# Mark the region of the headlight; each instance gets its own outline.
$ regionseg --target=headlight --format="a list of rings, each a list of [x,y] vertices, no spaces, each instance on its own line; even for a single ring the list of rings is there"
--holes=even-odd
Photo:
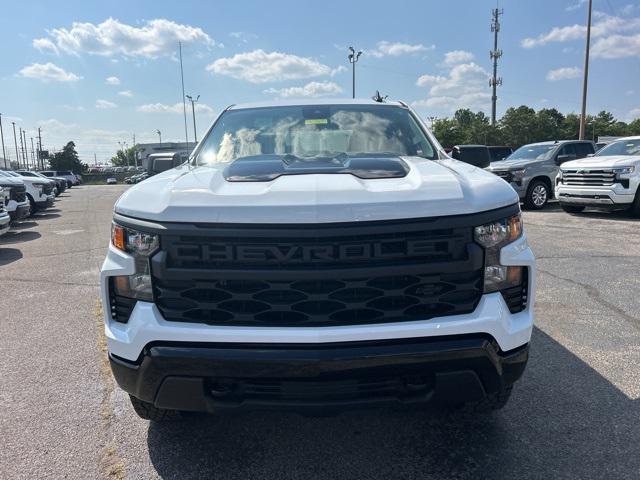
[[[111,235],[111,243],[118,249],[133,255],[135,266],[135,274],[128,276],[115,276],[112,280],[113,287],[116,294],[126,297],[140,300],[149,301],[153,301],[153,292],[150,272],[149,257],[158,249],[159,243],[159,239],[157,235],[138,231],[113,223]]]
[[[520,180],[524,177],[525,173],[525,169],[518,169],[516,170],[512,170],[510,171],[512,175],[515,180]]]
[[[474,238],[477,243],[484,247],[485,251],[484,284],[484,294],[502,290],[522,284],[523,266],[504,266],[500,264],[500,251],[502,247],[520,238],[523,233],[521,214],[513,216],[476,227],[474,231]]]
[[[38,189],[41,190],[44,188],[44,184],[40,183],[33,183],[32,185]]]
[[[630,174],[634,172],[636,167],[632,166],[626,166],[624,167],[620,167],[614,168],[612,169],[613,173],[620,175],[625,174]]]

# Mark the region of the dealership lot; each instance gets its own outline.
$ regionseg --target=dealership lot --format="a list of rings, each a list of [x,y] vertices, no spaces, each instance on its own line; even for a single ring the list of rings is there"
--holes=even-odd
[[[439,412],[360,411],[327,418],[306,418],[291,414],[257,413],[240,416],[191,418],[179,423],[149,424],[135,416],[125,395],[114,386],[103,362],[101,329],[97,315],[98,273],[108,241],[112,206],[125,186],[80,186],[63,195],[55,208],[24,222],[0,240],[0,406],[4,413],[0,418],[0,470],[2,478],[64,477],[69,478],[306,478],[544,478],[638,478],[640,474],[640,284],[640,222],[622,213],[569,216],[554,205],[541,212],[525,212],[525,227],[539,264],[536,328],[533,339],[530,363],[507,408],[492,415],[480,417]]]

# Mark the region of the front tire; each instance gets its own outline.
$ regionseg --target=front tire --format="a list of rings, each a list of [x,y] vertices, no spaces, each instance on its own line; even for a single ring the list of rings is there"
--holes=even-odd
[[[634,217],[639,218],[640,218],[640,187],[638,187],[638,189],[636,193],[634,201],[631,206],[629,211]]]
[[[131,395],[130,396],[130,400],[134,410],[139,417],[143,419],[157,422],[161,422],[180,418],[180,412],[176,410],[171,410],[159,408],[148,402],[143,401]]]
[[[32,195],[28,195],[29,205],[29,211],[28,215],[29,217],[34,215],[36,211],[36,207],[34,199],[30,196]]]
[[[550,196],[550,190],[547,183],[541,180],[536,180],[531,182],[527,190],[525,201],[525,207],[534,210],[542,210],[546,205]]]
[[[575,214],[580,213],[587,207],[583,206],[569,205],[563,204],[561,203],[560,205],[563,211],[570,214]]]

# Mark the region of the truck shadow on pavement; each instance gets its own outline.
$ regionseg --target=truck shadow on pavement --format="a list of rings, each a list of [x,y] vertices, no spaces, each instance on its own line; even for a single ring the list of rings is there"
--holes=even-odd
[[[530,363],[522,379],[517,384],[510,402],[503,410],[487,415],[475,415],[434,410],[422,411],[375,410],[351,412],[328,418],[307,418],[292,414],[261,413],[233,416],[198,416],[181,422],[164,424],[149,423],[147,443],[151,462],[160,476],[166,479],[213,478],[301,478],[305,479],[392,478],[634,478],[640,477],[640,401],[630,398],[555,340],[536,328],[533,337]]]
[[[548,203],[543,210],[533,210],[529,209],[523,210],[529,214],[559,213],[560,214],[578,218],[582,217],[585,218],[590,218],[607,220],[611,221],[615,220],[634,221],[640,221],[640,219],[633,216],[630,211],[622,210],[607,211],[588,208],[583,211],[583,212],[575,214],[570,214],[563,211],[558,202]]]
[[[12,248],[1,248],[0,244],[0,266],[4,266],[14,262],[21,259],[23,256],[22,252],[18,249]]]
[[[15,244],[29,241],[37,239],[41,237],[41,234],[35,231],[25,231],[22,230],[18,231],[10,231],[0,238],[0,246],[4,245]]]

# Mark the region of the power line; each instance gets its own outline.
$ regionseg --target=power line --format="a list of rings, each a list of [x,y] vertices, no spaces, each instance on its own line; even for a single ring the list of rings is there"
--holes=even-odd
[[[498,36],[500,29],[500,24],[499,17],[505,13],[503,9],[496,8],[492,10],[492,17],[491,30],[494,34],[494,45],[493,49],[490,53],[490,57],[493,61],[493,74],[489,83],[492,88],[492,102],[491,123],[494,127],[496,123],[497,93],[497,87],[502,84],[502,78],[497,76],[498,60],[503,54],[502,50],[498,49]]]

